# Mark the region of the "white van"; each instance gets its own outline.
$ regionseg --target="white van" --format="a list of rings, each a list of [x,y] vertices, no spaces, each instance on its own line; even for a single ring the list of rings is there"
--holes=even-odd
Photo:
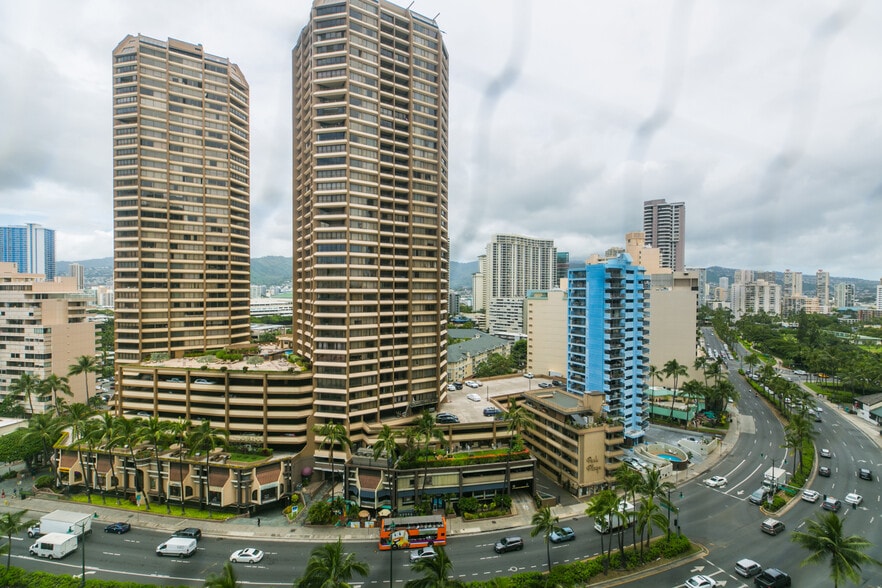
[[[159,557],[164,555],[182,557],[190,557],[197,550],[197,540],[193,538],[173,537],[156,547],[156,553]]]
[[[58,533],[49,533],[39,538],[29,549],[30,555],[52,559],[60,559],[77,549],[78,543],[77,535]]]

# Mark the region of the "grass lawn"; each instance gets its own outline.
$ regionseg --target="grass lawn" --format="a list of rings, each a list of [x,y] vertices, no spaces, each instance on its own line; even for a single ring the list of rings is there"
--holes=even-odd
[[[223,521],[238,516],[234,514],[220,512],[213,510],[210,517],[208,511],[198,509],[189,505],[185,506],[185,514],[181,515],[181,508],[179,503],[170,502],[171,514],[167,512],[166,505],[151,502],[149,506],[143,505],[139,507],[129,501],[121,500],[118,506],[115,495],[107,494],[106,499],[106,504],[102,501],[100,493],[93,493],[91,504],[98,506],[112,508],[129,512],[142,512],[179,518]],[[84,504],[88,503],[85,494],[77,494],[67,498],[72,502]]]

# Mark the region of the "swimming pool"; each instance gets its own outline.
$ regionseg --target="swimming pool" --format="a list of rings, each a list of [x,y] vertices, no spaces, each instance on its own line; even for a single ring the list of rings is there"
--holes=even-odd
[[[668,460],[672,462],[682,462],[683,460],[679,457],[673,455],[662,453],[658,454],[656,454],[657,457]]]

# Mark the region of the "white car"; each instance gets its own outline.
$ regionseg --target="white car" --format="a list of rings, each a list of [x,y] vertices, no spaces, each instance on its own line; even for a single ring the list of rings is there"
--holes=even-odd
[[[850,493],[845,496],[844,501],[849,504],[856,506],[860,505],[863,499],[861,495],[854,493]]]
[[[726,478],[722,476],[714,476],[705,480],[704,483],[709,487],[720,487],[725,486],[728,482]]]
[[[452,384],[448,384],[447,389],[449,391],[455,391],[457,390],[456,386]]]
[[[254,548],[246,548],[244,549],[238,550],[232,553],[229,560],[234,563],[258,563],[264,558],[264,551]]]
[[[469,400],[476,402],[481,402],[481,397],[477,394],[475,393],[471,393],[466,396]]]
[[[695,575],[687,580],[685,584],[686,588],[713,588],[717,586],[717,582],[713,578],[703,575]]]
[[[801,499],[808,502],[814,503],[818,501],[820,497],[820,493],[817,491],[808,489],[803,491]]]
[[[427,547],[416,550],[410,553],[410,560],[413,564],[422,560],[433,559],[438,555],[432,547]]]
[[[467,380],[464,384],[468,387],[473,388],[478,388],[479,386],[480,385],[476,382],[471,380]]]
[[[532,373],[528,372],[523,374],[523,377],[528,379],[532,379],[534,377]]]

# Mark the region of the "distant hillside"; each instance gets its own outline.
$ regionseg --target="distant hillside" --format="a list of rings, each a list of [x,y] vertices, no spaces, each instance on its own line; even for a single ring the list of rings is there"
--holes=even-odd
[[[472,275],[478,271],[478,261],[468,262],[457,262],[455,261],[450,263],[450,289],[472,289]]]
[[[268,256],[259,258],[252,258],[251,263],[251,283],[258,285],[281,285],[291,281],[292,277],[293,258],[280,256]]]

